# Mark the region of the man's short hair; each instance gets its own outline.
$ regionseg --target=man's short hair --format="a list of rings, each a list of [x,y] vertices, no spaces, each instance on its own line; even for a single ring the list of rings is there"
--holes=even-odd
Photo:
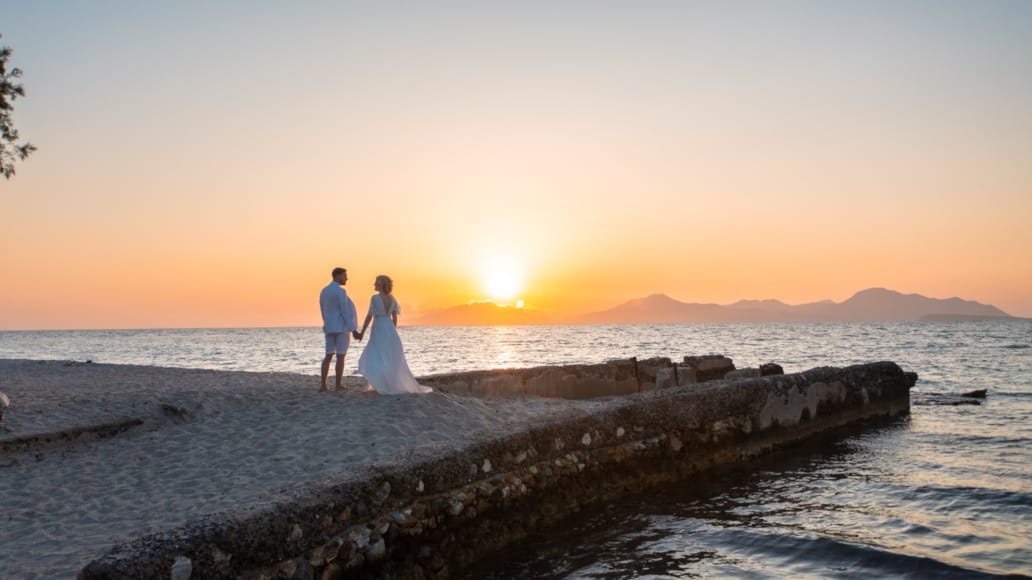
[[[335,278],[341,274],[346,273],[346,268],[337,267],[332,270],[331,278]]]

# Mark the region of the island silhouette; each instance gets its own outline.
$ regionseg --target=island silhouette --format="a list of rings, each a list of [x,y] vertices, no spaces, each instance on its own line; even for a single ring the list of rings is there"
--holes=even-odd
[[[827,300],[795,305],[773,299],[759,300],[743,300],[730,304],[697,303],[683,302],[664,294],[655,294],[630,300],[606,310],[571,316],[559,316],[531,308],[520,308],[483,301],[427,312],[411,321],[411,325],[501,325],[677,323],[867,321],[995,320],[1015,318],[995,306],[955,297],[946,299],[931,298],[918,294],[906,294],[883,288],[870,288],[858,292],[843,302]]]

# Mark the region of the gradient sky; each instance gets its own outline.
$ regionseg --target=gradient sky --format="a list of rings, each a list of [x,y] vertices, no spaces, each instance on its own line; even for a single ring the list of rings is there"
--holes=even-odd
[[[28,96],[16,102],[15,125],[39,149],[0,190],[0,329],[316,325],[316,296],[336,264],[350,269],[349,289],[363,311],[376,274],[389,273],[407,315],[487,297],[485,269],[517,277],[526,304],[552,312],[585,312],[658,291],[685,301],[729,303],[743,298],[777,298],[790,303],[847,298],[859,289],[878,286],[940,298],[957,296],[997,305],[1012,315],[1032,315],[1032,1],[638,2],[19,2],[0,0],[0,43],[13,47]]]

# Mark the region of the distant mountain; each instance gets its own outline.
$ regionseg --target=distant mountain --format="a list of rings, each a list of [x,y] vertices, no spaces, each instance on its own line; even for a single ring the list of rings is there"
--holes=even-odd
[[[1013,319],[1010,315],[993,306],[958,298],[937,299],[915,294],[905,294],[881,288],[871,288],[857,293],[847,300],[837,303],[830,300],[794,305],[775,300],[743,300],[727,305],[682,302],[663,294],[655,294],[642,298],[634,299],[607,310],[573,317],[557,317],[533,309],[501,306],[491,302],[478,302],[430,312],[405,322],[416,325],[437,326],[495,325],[502,326],[560,323],[598,323],[607,324],[695,322],[784,322],[807,321],[888,321]]]
[[[607,310],[578,317],[577,322],[592,323],[722,322],[823,321],[897,320],[914,321],[921,320],[984,319],[1013,318],[996,307],[958,298],[942,299],[929,298],[918,294],[905,294],[881,288],[873,288],[858,292],[846,301],[838,303],[829,300],[799,305],[789,305],[777,300],[744,300],[728,305],[687,303],[659,294],[632,300]]]
[[[412,320],[410,324],[429,326],[471,326],[482,325],[501,326],[547,324],[555,322],[551,317],[537,310],[498,305],[492,302],[477,302],[429,312]]]
[[[872,288],[857,293],[851,298],[836,306],[836,312],[842,320],[919,320],[930,316],[941,317],[948,316],[996,318],[1009,318],[1009,315],[996,307],[958,298],[940,299],[929,298],[918,294],[903,294],[883,288]]]
[[[789,319],[784,313],[748,307],[737,308],[715,304],[684,303],[662,294],[654,294],[647,297],[632,300],[611,309],[578,317],[575,321],[581,323],[607,323],[611,324],[628,323],[702,322],[780,321]]]
[[[790,305],[778,300],[770,299],[766,300],[741,300],[730,305],[729,308],[759,310],[763,310],[773,312],[789,312],[794,311],[800,308],[820,308],[826,305],[833,305],[834,301],[828,300],[800,305]]]

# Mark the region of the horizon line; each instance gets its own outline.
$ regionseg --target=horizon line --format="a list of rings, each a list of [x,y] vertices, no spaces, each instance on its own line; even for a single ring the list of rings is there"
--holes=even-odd
[[[962,315],[952,315],[960,318],[939,320],[920,319],[914,320],[885,319],[843,320],[836,319],[826,320],[741,321],[711,321],[621,322],[534,322],[507,324],[399,324],[399,327],[420,328],[460,328],[546,326],[618,326],[641,325],[761,325],[834,324],[858,324],[891,323],[922,324],[948,322],[999,322],[1032,321],[1032,317],[1011,316],[981,316],[975,315],[965,319]],[[232,326],[132,327],[30,328],[0,329],[0,333],[61,332],[78,332],[82,331],[97,332],[165,331],[200,330],[265,330],[298,329],[320,330],[322,325],[261,325],[257,326]]]

